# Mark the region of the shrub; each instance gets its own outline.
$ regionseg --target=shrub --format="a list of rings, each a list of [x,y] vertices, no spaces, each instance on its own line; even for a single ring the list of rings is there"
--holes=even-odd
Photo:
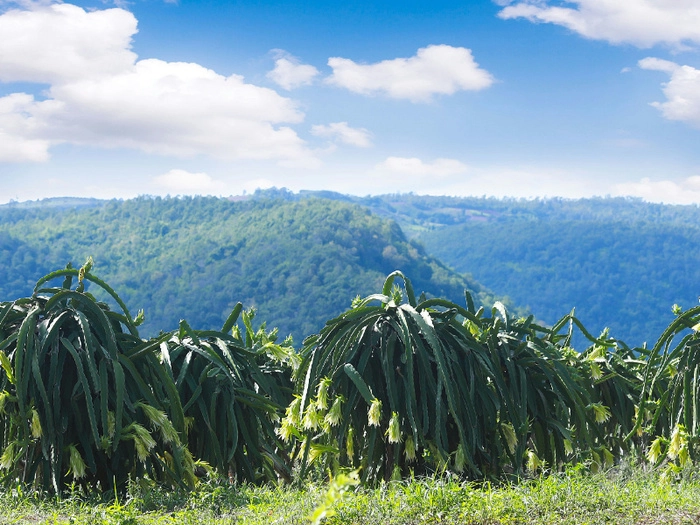
[[[172,334],[169,340],[161,344],[164,365],[174,381],[184,407],[185,417],[189,424],[188,444],[193,453],[223,474],[239,481],[257,482],[263,480],[274,480],[279,476],[289,480],[291,476],[285,449],[275,434],[274,423],[279,420],[281,409],[290,402],[292,387],[289,364],[296,356],[289,340],[276,345],[276,332],[266,332],[264,325],[257,331],[252,330],[252,312],[243,312],[244,338],[235,324],[242,308],[239,302],[221,331],[194,331],[183,321],[178,332]]]

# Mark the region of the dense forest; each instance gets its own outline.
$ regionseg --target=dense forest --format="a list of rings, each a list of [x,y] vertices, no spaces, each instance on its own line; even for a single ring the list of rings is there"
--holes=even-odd
[[[560,199],[502,199],[479,197],[421,196],[408,194],[356,197],[329,192],[302,192],[295,194],[285,190],[273,189],[259,192],[252,198],[282,198],[290,200],[318,197],[360,204],[379,216],[395,220],[410,240],[419,241],[430,254],[514,304],[534,314],[545,324],[552,324],[575,308],[577,317],[596,335],[609,327],[611,335],[634,345],[656,340],[673,317],[672,307],[675,303],[687,309],[697,304],[700,291],[700,210],[698,206],[662,205],[629,198]]]
[[[148,321],[144,328],[175,326],[180,316],[204,326],[218,326],[236,301],[258,308],[260,318],[298,339],[318,329],[323,320],[335,314],[357,294],[371,293],[388,272],[401,268],[422,291],[460,301],[464,286],[501,298],[551,324],[575,308],[577,317],[596,335],[608,326],[611,335],[634,345],[657,339],[672,317],[672,306],[693,307],[700,293],[700,207],[672,206],[618,198],[529,200],[416,196],[411,194],[357,197],[328,192],[293,192],[273,188],[233,200],[206,198],[142,198],[131,201],[57,199],[0,206],[0,296],[14,297],[29,293],[37,277],[70,261],[80,265],[89,254],[96,259],[98,273],[117,285],[132,308],[145,308]],[[211,302],[206,311],[189,306],[202,296]]]
[[[696,206],[675,206],[647,203],[637,199],[607,198],[588,199],[502,200],[490,198],[460,198],[397,195],[365,200],[376,212],[399,221],[408,236],[423,243],[427,251],[460,272],[465,272],[497,294],[508,296],[514,304],[524,307],[546,322],[553,323],[576,307],[576,316],[595,334],[608,327],[611,335],[636,345],[656,340],[673,317],[672,307],[675,303],[686,309],[697,305],[700,291],[700,209]]]
[[[237,302],[257,309],[258,319],[279,328],[281,337],[292,334],[296,342],[319,330],[325,321],[344,310],[358,293],[364,295],[377,291],[387,274],[399,268],[412,278],[417,291],[462,302],[466,287],[487,303],[492,301],[479,286],[426,255],[420,243],[407,241],[398,225],[354,204],[310,197],[296,202],[261,197],[244,201],[210,198],[140,198],[126,201],[50,200],[33,204],[13,204],[0,207],[0,297],[7,300],[30,295],[37,278],[70,262],[79,267],[91,255],[95,261],[95,272],[116,288],[131,310],[144,309],[146,319],[141,332],[148,336],[158,329],[175,329],[181,317],[200,328],[219,328]]]

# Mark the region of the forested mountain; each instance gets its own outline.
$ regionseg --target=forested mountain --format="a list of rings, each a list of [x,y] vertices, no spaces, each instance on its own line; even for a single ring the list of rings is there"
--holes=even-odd
[[[530,312],[545,323],[552,323],[575,308],[578,317],[594,335],[609,326],[612,335],[634,346],[656,339],[672,319],[671,306],[694,307],[700,294],[700,209],[696,206],[669,206],[621,198],[522,200],[391,195],[361,198],[329,192],[299,192],[273,188],[234,201],[210,198],[142,198],[126,202],[60,199],[0,206],[0,299],[27,295],[38,277],[70,261],[80,265],[89,254],[95,258],[98,273],[114,285],[132,309],[145,308],[148,320],[145,329],[172,329],[181,316],[202,327],[218,327],[236,301],[258,308],[259,318],[300,340],[347,306],[352,297],[376,292],[387,273],[400,267],[414,282],[416,289],[462,302],[462,290],[466,285],[484,292],[476,283]],[[436,257],[464,276],[456,275],[431,256]]]
[[[512,303],[528,310],[545,323],[553,323],[575,308],[577,316],[595,336],[608,326],[612,335],[633,345],[656,340],[673,317],[672,307],[675,303],[686,309],[697,304],[700,293],[700,207],[694,206],[662,205],[624,198],[562,199],[514,199],[442,197],[402,194],[367,197],[356,197],[327,192],[302,192],[295,194],[282,190],[269,190],[256,196],[275,194],[278,198],[297,199],[318,196],[364,205],[377,215],[395,220],[410,239],[421,241],[428,252],[458,271],[481,283],[500,297],[507,296]]]
[[[697,305],[700,292],[700,208],[696,206],[675,206],[646,203],[640,200],[622,198],[519,200],[484,198],[461,198],[390,195],[365,199],[364,203],[378,213],[399,221],[408,236],[421,241],[428,252],[460,272],[465,272],[497,294],[508,296],[514,304],[527,308],[540,319],[552,323],[575,308],[577,316],[595,335],[608,326],[612,335],[634,345],[656,340],[673,318],[671,309],[674,304],[687,308]]]
[[[0,206],[0,300],[9,300],[30,295],[35,281],[45,274],[70,262],[79,267],[89,255],[95,259],[95,273],[114,287],[131,310],[145,309],[144,335],[176,328],[181,317],[197,328],[220,328],[236,302],[258,309],[257,319],[279,328],[281,337],[291,333],[299,344],[303,337],[320,329],[324,322],[347,308],[354,296],[379,292],[387,273],[400,268],[413,282],[417,294],[422,291],[463,303],[464,288],[469,288],[490,306],[491,300],[480,287],[426,255],[420,243],[408,242],[397,223],[379,217],[357,205],[317,198],[306,198],[297,202],[261,196],[241,202],[214,198],[141,198],[125,201],[89,201],[53,200]]]

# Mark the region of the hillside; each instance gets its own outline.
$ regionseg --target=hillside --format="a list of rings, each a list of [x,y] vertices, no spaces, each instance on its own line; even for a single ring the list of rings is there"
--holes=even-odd
[[[481,283],[500,297],[506,296],[515,304],[533,313],[545,323],[553,323],[575,308],[577,316],[595,336],[608,326],[612,335],[634,346],[657,339],[673,317],[671,308],[675,303],[686,309],[697,304],[700,293],[700,207],[646,203],[638,199],[613,198],[524,200],[469,197],[421,196],[408,194],[356,197],[328,192],[303,192],[292,194],[281,189],[258,193],[258,197],[269,194],[294,200],[317,196],[360,204],[379,216],[394,220],[401,226],[407,237],[424,245],[427,252],[456,270]]]
[[[293,202],[270,198],[234,202],[215,198],[143,198],[128,201],[39,203],[0,207],[0,299],[6,300],[29,295],[37,278],[70,262],[80,266],[89,255],[95,259],[95,272],[117,290],[131,310],[145,309],[144,335],[175,328],[181,317],[199,328],[219,328],[236,302],[258,309],[258,319],[279,328],[282,336],[292,333],[296,341],[320,329],[324,321],[343,311],[357,294],[365,295],[379,291],[387,274],[398,268],[411,278],[416,290],[462,302],[465,287],[486,296],[480,286],[449,270],[424,252],[420,244],[408,242],[396,222],[380,218],[357,205],[316,198]]]
[[[594,334],[609,326],[612,335],[635,345],[656,340],[673,318],[671,307],[675,304],[688,308],[697,305],[700,288],[700,209],[696,206],[675,206],[646,203],[639,200],[615,198],[584,199],[506,200],[474,198],[424,197],[409,195],[391,195],[365,199],[364,203],[376,212],[399,221],[408,236],[423,243],[427,251],[458,271],[467,273],[497,294],[507,296],[516,304],[528,309],[546,322],[552,323],[575,308],[577,315]]]

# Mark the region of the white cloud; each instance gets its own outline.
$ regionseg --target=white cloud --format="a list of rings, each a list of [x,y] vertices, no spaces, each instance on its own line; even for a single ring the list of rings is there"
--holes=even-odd
[[[311,84],[319,72],[314,66],[300,63],[298,59],[280,50],[277,50],[278,57],[273,70],[267,73],[267,77],[286,90],[290,90],[299,87]]]
[[[648,57],[643,59],[638,62],[638,66],[643,69],[660,71],[672,74],[679,69],[679,65],[673,62],[666,60],[652,57]]]
[[[50,142],[44,139],[32,138],[39,130],[41,123],[29,114],[38,106],[32,96],[21,93],[16,93],[0,98],[0,162],[42,162],[48,160],[48,150]]]
[[[93,78],[118,73],[132,66],[137,56],[130,50],[131,38],[137,31],[137,22],[133,14],[121,9],[112,9],[88,12],[79,7],[68,4],[54,4],[49,6],[37,6],[32,10],[10,10],[0,16],[0,81],[6,82],[15,81],[51,83]]]
[[[194,63],[175,63],[149,59],[137,62],[135,66],[120,74],[95,80],[88,80],[52,87],[50,93],[62,104],[43,116],[61,136],[68,136],[72,142],[135,148],[154,153],[183,156],[203,153],[223,158],[290,158],[302,154],[302,142],[293,130],[285,127],[275,128],[273,124],[287,122],[299,122],[304,118],[291,101],[270,90],[245,83],[242,77],[235,75],[225,77]]]
[[[700,176],[692,176],[678,181],[670,180],[658,180],[654,181],[649,178],[644,178],[637,182],[622,183],[614,185],[614,191],[616,195],[632,196],[639,197],[647,201],[671,204],[700,204]]]
[[[5,162],[44,162],[48,160],[48,142],[39,140],[29,140],[22,138],[18,138],[0,129],[0,163]]]
[[[504,19],[524,18],[534,22],[552,23],[563,26],[587,38],[604,40],[616,44],[629,43],[642,48],[647,48],[659,43],[663,43],[682,48],[688,43],[700,44],[700,5],[697,0],[570,0],[564,3],[574,7],[565,7],[548,0],[527,0],[517,2],[502,9],[498,16]]]
[[[129,50],[130,40],[136,29],[136,21],[131,14],[119,9],[87,12],[77,6],[55,4],[30,11],[10,11],[0,16],[0,69],[3,81],[49,82],[45,100],[36,100],[31,95],[15,94],[0,98],[0,134],[10,134],[25,145],[11,160],[46,160],[51,145],[62,143],[107,147],[125,147],[162,155],[191,156],[202,154],[227,159],[272,159],[281,162],[308,164],[315,160],[302,139],[286,125],[301,122],[304,117],[294,101],[279,95],[273,90],[246,83],[240,75],[223,76],[194,63],[168,62],[155,59],[140,60]]]
[[[375,167],[381,171],[385,171],[398,174],[415,177],[435,176],[440,177],[447,177],[463,173],[468,170],[468,166],[458,160],[442,158],[437,159],[431,163],[427,163],[418,158],[395,157],[391,156]]]
[[[667,101],[662,103],[655,102],[651,104],[660,110],[665,118],[685,122],[700,129],[700,70],[686,65],[682,66],[670,61],[654,58],[646,58],[639,61],[639,65],[642,69],[661,71],[670,75],[670,82],[663,84],[663,92],[666,97]]]
[[[478,66],[469,49],[444,45],[432,45],[418,50],[416,56],[383,61],[373,64],[359,64],[349,59],[337,57],[329,58],[328,64],[333,70],[333,74],[325,80],[330,84],[345,88],[353,92],[365,95],[384,94],[392,98],[407,99],[413,102],[424,102],[439,94],[452,94],[461,90],[479,90],[490,86],[494,80],[490,73]]]
[[[326,125],[314,125],[311,129],[311,133],[316,136],[328,138],[332,140],[336,140],[342,143],[360,147],[369,147],[372,145],[371,140],[371,135],[368,130],[361,128],[352,128],[345,122],[339,122]]]
[[[225,190],[225,185],[220,181],[214,179],[206,173],[193,173],[180,169],[173,169],[165,173],[154,178],[154,183],[158,188],[176,195],[185,195],[192,194],[201,195],[220,194]]]

